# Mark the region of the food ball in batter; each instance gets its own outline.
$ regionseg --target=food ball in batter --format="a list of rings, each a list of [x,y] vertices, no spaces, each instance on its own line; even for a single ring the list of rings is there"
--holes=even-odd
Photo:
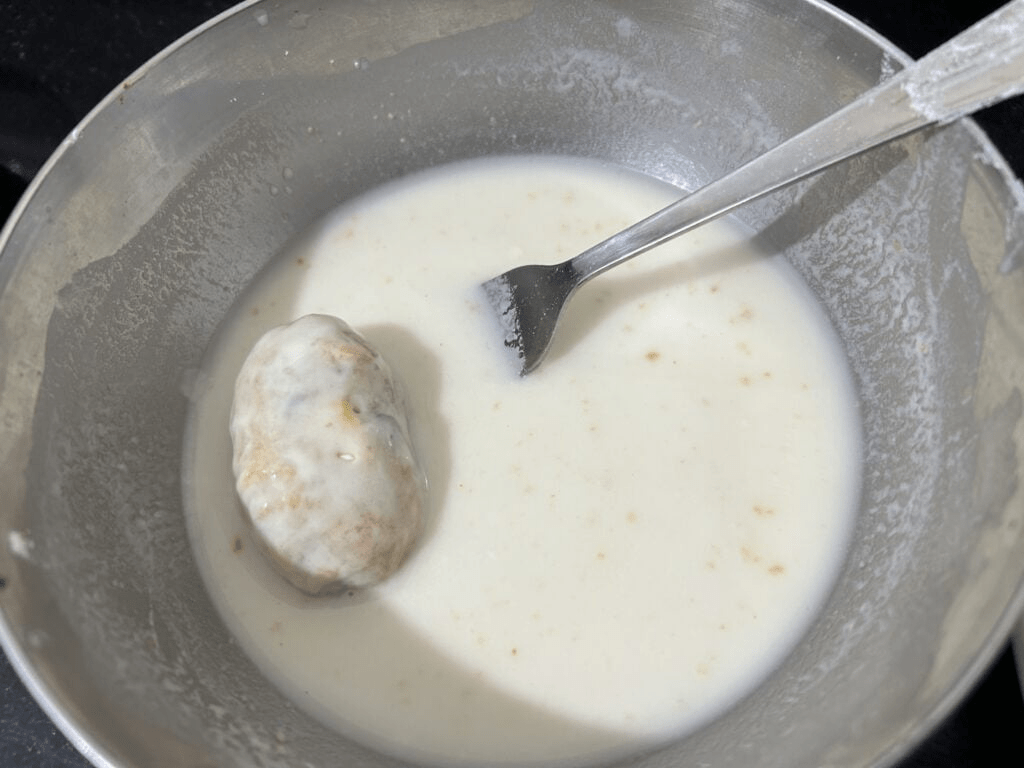
[[[252,348],[237,377],[230,421],[236,487],[257,540],[277,571],[301,591],[314,596],[379,583],[399,568],[418,536],[426,492],[426,479],[415,458],[400,388],[383,357],[345,322],[331,315],[308,315],[268,331]]]

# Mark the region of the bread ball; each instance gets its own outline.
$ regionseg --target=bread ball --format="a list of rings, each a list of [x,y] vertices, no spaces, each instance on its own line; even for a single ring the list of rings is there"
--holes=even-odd
[[[230,422],[236,488],[257,541],[278,572],[304,593],[318,595],[377,584],[399,569],[419,534],[426,494],[426,478],[414,455],[401,389],[382,356],[340,318],[324,315],[309,315],[270,330],[253,346],[236,379]]]

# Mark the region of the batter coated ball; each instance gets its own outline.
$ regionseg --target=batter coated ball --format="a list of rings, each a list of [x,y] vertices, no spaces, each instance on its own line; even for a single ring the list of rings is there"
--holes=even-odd
[[[377,584],[399,568],[418,536],[426,492],[426,479],[415,458],[401,392],[385,360],[340,318],[324,315],[309,315],[269,331],[253,346],[236,380],[230,425],[236,486],[257,540],[276,569],[299,590],[312,596]]]

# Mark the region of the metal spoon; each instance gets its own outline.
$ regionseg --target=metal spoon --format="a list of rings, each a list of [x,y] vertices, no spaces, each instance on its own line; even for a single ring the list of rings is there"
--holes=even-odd
[[[522,376],[535,369],[546,355],[564,305],[583,283],[610,268],[744,204],[821,171],[848,158],[933,123],[945,123],[1024,91],[1024,0],[1014,0],[904,70],[821,121],[723,177],[561,264],[519,266],[483,283],[483,288],[505,334],[504,343],[514,354]]]

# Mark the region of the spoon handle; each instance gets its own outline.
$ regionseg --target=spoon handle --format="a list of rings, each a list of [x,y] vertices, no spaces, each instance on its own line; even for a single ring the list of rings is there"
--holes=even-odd
[[[730,173],[587,250],[565,263],[574,271],[579,284],[624,261],[753,200],[798,181],[878,145],[936,122],[948,122],[1024,91],[1024,0],[1014,0],[838,111]]]

